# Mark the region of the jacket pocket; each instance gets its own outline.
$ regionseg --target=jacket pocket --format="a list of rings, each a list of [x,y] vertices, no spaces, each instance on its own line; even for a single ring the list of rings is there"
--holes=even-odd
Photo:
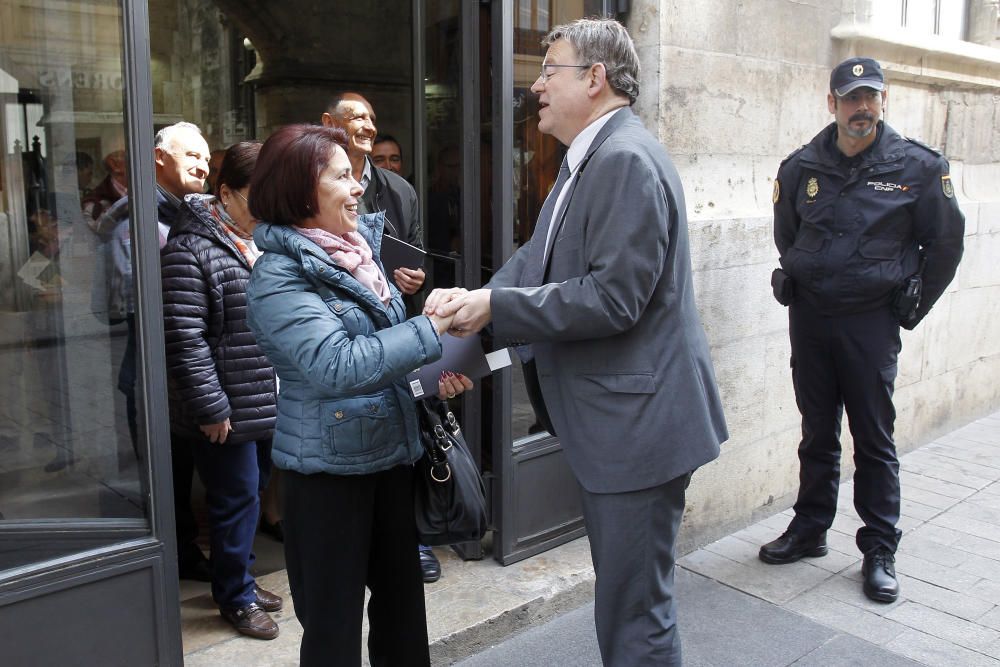
[[[614,374],[587,374],[582,376],[585,380],[594,383],[608,392],[626,394],[652,394],[656,392],[656,384],[652,374],[645,373],[635,374],[616,373]]]
[[[798,250],[811,253],[817,252],[822,248],[825,237],[825,233],[816,227],[807,225],[802,228],[796,238],[792,248]]]
[[[389,414],[384,395],[377,394],[320,402],[323,448],[336,458],[349,457],[368,456],[385,447],[388,439],[384,436],[390,427]]]
[[[375,330],[371,319],[362,307],[355,302],[338,296],[323,299],[331,312],[340,320],[348,335],[352,339],[360,335],[371,335]]]
[[[901,255],[902,245],[900,241],[896,239],[880,237],[862,237],[859,244],[859,254],[866,259],[879,260],[894,260],[899,259]]]

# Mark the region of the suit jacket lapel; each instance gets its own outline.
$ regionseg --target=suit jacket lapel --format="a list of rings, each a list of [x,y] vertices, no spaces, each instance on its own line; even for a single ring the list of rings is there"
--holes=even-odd
[[[585,169],[591,158],[604,142],[609,137],[629,118],[633,115],[629,107],[625,107],[614,114],[608,121],[594,139],[574,175],[568,192],[562,203],[558,218],[551,223],[554,227],[551,234],[551,247],[546,255],[539,254],[538,260],[541,266],[541,281],[537,284],[542,284],[547,275],[553,252],[561,227],[564,221],[577,185],[579,181],[583,176]],[[544,252],[546,230],[542,230],[541,243]]]

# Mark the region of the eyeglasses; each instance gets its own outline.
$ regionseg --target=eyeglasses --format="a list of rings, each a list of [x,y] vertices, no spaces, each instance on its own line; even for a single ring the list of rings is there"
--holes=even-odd
[[[545,84],[556,72],[549,71],[550,69],[557,68],[568,68],[585,69],[590,67],[590,65],[579,65],[543,64],[538,78]]]
[[[245,196],[238,190],[233,190],[234,193],[244,200],[244,202],[248,204],[248,200],[246,196]]]

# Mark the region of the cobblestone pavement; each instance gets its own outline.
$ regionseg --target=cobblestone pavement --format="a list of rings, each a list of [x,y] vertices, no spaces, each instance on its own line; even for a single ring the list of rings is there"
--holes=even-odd
[[[900,599],[889,605],[868,600],[861,591],[861,559],[854,542],[854,533],[861,523],[853,507],[851,483],[842,484],[837,519],[828,535],[829,555],[780,566],[763,564],[756,556],[760,545],[777,537],[787,526],[793,512],[784,511],[683,557],[681,567],[832,629],[841,634],[926,665],[1000,666],[1000,413],[995,413],[939,438],[901,458],[902,512],[900,527],[904,533],[895,560],[901,588]],[[786,642],[786,636],[770,638],[773,643]],[[698,602],[681,599],[681,607]]]
[[[678,598],[686,667],[879,665],[887,667],[1000,665],[1000,411],[939,438],[901,458],[903,538],[896,556],[902,594],[892,605],[869,601],[861,591],[860,557],[853,540],[860,522],[853,508],[851,482],[841,485],[838,517],[828,535],[829,555],[780,566],[763,564],[756,556],[760,545],[782,533],[791,518],[791,510],[770,517],[685,556],[679,561]],[[591,605],[593,578],[586,537],[506,568],[490,560],[463,563],[447,550],[438,550],[446,576],[426,589],[433,664],[444,665],[470,655],[460,664],[475,667],[495,665],[599,666]],[[290,608],[277,616],[283,635],[275,642],[262,643],[238,637],[222,622],[207,595],[195,595],[182,605],[187,665],[295,665],[301,630]],[[262,586],[287,595],[287,579],[282,570],[261,578]]]

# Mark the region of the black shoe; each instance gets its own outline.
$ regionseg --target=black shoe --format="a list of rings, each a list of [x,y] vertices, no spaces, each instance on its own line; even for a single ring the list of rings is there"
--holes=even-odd
[[[763,562],[771,564],[788,564],[799,560],[804,557],[818,557],[825,556],[828,552],[825,531],[816,536],[808,537],[799,535],[791,531],[787,531],[777,539],[762,546],[759,552],[759,557]]]
[[[261,516],[259,528],[259,532],[270,536],[278,542],[283,543],[284,541],[284,534],[281,520],[276,521],[273,523],[269,522],[262,516]]]
[[[179,579],[191,580],[203,582],[211,582],[211,573],[208,559],[203,555],[199,548],[197,555],[187,556],[178,559],[178,569]]]
[[[424,583],[432,583],[438,581],[441,575],[441,567],[439,561],[431,549],[423,550],[419,551],[419,557]]]
[[[239,633],[259,639],[271,640],[277,637],[279,633],[279,628],[269,614],[256,603],[239,608],[220,608],[220,613]]]
[[[282,609],[283,603],[283,599],[279,596],[262,588],[259,586],[255,586],[256,602],[265,612],[276,612]]]
[[[896,576],[894,565],[894,555],[887,547],[877,547],[865,554],[862,567],[862,573],[864,577],[863,590],[866,596],[874,601],[890,603],[897,600],[899,592],[899,586]]]

